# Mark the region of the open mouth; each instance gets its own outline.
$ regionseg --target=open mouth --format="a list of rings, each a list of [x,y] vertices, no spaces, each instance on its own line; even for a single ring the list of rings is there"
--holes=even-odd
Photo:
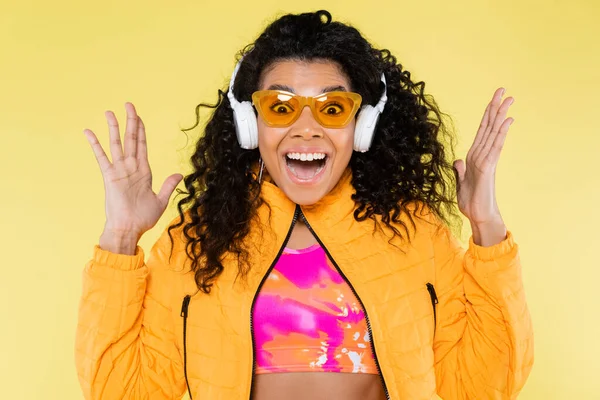
[[[309,181],[316,177],[324,168],[327,162],[328,156],[324,153],[299,153],[290,153],[286,154],[286,165],[291,174],[299,180],[304,181]]]

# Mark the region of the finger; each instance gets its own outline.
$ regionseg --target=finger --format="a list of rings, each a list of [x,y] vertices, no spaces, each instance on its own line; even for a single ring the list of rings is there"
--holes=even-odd
[[[457,185],[458,189],[459,188],[464,179],[465,174],[466,170],[465,162],[462,160],[456,160],[453,164],[456,179]]]
[[[168,177],[163,184],[157,197],[165,209],[168,204],[168,202],[172,194],[176,187],[182,179],[184,177],[180,174],[175,174]]]
[[[483,146],[485,142],[490,130],[490,126],[493,121],[500,103],[501,98],[505,92],[505,88],[498,88],[494,93],[490,102],[487,107],[479,127],[474,143],[469,152],[467,159],[471,159],[474,153],[478,154]]]
[[[125,154],[124,152],[125,157],[136,157],[137,146],[138,126],[138,117],[135,108],[132,103],[127,102],[125,105],[126,112],[127,114],[126,131],[124,140],[125,144]]]
[[[89,129],[85,129],[84,134],[90,145],[95,155],[97,161],[102,172],[106,171],[111,165],[111,164],[106,154],[98,140],[95,134]]]
[[[499,129],[498,135],[497,135],[495,140],[490,150],[488,157],[489,161],[495,163],[498,161],[506,139],[508,131],[514,120],[513,118],[507,118],[504,122]]]
[[[106,111],[105,116],[107,120],[109,130],[110,150],[113,163],[118,162],[123,160],[123,152],[121,139],[120,135],[118,122],[113,112],[111,111]]]
[[[500,129],[501,125],[506,122],[506,116],[511,105],[513,104],[514,100],[511,96],[504,100],[504,101],[499,109],[489,133],[486,137],[486,141],[483,147],[483,153],[487,154],[495,141]]]
[[[486,131],[489,119],[489,115],[490,111],[491,103],[488,103],[485,110],[473,144],[469,150],[467,157],[469,159],[472,153],[481,143]]]
[[[147,148],[147,142],[145,130],[145,126],[141,118],[138,115],[138,124],[137,147],[137,154],[136,156],[141,166],[149,169],[148,155]]]
[[[496,134],[499,130],[501,125],[505,122],[509,109],[514,102],[514,98],[513,97],[509,97],[504,100],[504,101],[498,111],[497,117],[496,118],[492,127],[492,132],[496,132]]]
[[[502,88],[502,87],[497,89],[494,93],[494,94],[490,103],[491,106],[490,111],[490,117],[493,121],[493,119],[497,112],[499,107],[500,107],[502,100],[503,95],[504,96],[505,92],[505,88]]]

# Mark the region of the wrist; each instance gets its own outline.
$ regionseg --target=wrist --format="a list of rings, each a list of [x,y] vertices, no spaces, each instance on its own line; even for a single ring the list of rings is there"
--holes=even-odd
[[[115,231],[105,229],[99,239],[99,245],[102,249],[116,254],[135,255],[138,242],[141,235],[136,234],[131,232]]]
[[[495,245],[505,240],[507,236],[507,229],[501,217],[499,217],[492,221],[481,223],[482,222],[476,223],[471,222],[471,227],[473,236],[473,240],[476,245],[486,247]]]

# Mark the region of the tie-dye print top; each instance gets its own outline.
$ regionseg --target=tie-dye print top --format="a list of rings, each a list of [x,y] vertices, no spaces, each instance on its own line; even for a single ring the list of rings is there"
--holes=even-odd
[[[316,245],[300,250],[285,249],[272,271],[265,281],[257,297],[253,311],[253,323],[256,348],[256,374],[284,372],[347,372],[377,374],[363,309],[350,288],[333,265],[320,245]]]

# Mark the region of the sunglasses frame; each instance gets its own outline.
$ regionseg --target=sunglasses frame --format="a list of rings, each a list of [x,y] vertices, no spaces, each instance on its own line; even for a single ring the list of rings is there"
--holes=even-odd
[[[272,127],[288,127],[298,120],[305,106],[309,106],[313,116],[320,125],[326,128],[344,128],[354,118],[361,105],[362,99],[361,95],[353,92],[339,91],[328,92],[315,96],[302,96],[282,90],[263,90],[252,93],[252,103],[267,126]],[[260,99],[266,96],[275,94],[290,96],[299,102],[299,110],[289,123],[283,124],[271,123],[265,115],[260,104]],[[333,125],[324,123],[321,119],[317,107],[321,98],[334,95],[336,96],[349,97],[353,102],[353,108],[349,114],[347,119],[341,124],[337,124]]]

